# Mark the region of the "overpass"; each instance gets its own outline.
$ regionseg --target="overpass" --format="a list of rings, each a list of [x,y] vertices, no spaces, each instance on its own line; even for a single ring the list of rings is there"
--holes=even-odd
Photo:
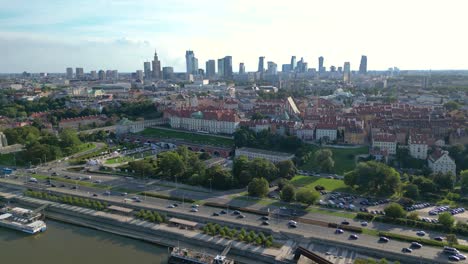
[[[301,255],[302,255],[307,258],[308,258],[318,264],[333,264],[333,263],[324,258],[319,255],[312,252],[303,247],[299,246],[295,251],[294,260],[298,261]]]

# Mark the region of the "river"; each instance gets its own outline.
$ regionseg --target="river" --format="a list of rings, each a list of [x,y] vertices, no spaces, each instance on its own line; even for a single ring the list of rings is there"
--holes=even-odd
[[[23,264],[95,264],[105,264],[109,263],[116,264],[158,264],[167,263],[168,256],[168,252],[167,248],[124,237],[86,228],[76,226],[54,221],[47,220],[47,224],[48,230],[44,233],[31,236],[17,231],[4,228],[0,228],[0,263]]]

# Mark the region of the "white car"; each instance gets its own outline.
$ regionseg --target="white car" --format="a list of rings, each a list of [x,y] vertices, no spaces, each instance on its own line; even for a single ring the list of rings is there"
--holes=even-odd
[[[291,219],[288,223],[288,225],[291,227],[295,227],[293,228],[297,227],[297,222],[292,220]]]
[[[364,221],[362,223],[361,221],[361,226],[368,226],[368,222]]]
[[[191,210],[189,211],[194,212],[198,212],[198,209],[196,208],[191,208]]]

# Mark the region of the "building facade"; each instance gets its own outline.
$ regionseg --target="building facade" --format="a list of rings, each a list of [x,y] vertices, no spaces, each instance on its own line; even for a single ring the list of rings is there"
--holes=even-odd
[[[169,123],[172,128],[181,129],[203,133],[222,134],[233,134],[239,126],[240,118],[237,113],[237,112],[229,110],[214,110],[198,111],[195,109],[187,109],[175,110],[171,109],[164,113],[165,117],[169,119]]]
[[[452,175],[456,175],[456,165],[453,159],[449,156],[448,151],[445,151],[438,149],[435,152],[430,155],[428,161],[428,165],[431,170],[436,173],[444,173],[442,174],[451,173]]]
[[[249,159],[262,158],[272,162],[275,163],[288,160],[292,160],[294,158],[294,154],[280,152],[276,152],[259,149],[250,148],[242,147],[244,148],[239,148],[235,150],[235,157],[244,156],[245,156]]]

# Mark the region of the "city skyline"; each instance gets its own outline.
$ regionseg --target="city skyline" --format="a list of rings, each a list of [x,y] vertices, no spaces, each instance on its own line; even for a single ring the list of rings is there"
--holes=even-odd
[[[261,0],[252,3],[243,0],[225,3],[209,0],[195,2],[180,0],[174,1],[169,4],[158,1],[79,1],[77,5],[57,1],[13,2],[0,0],[2,7],[0,15],[0,72],[62,72],[67,67],[81,67],[86,70],[117,69],[122,72],[132,72],[143,69],[142,62],[151,60],[154,49],[158,50],[161,67],[172,66],[176,72],[185,72],[185,59],[183,55],[186,50],[195,50],[201,66],[208,60],[232,55],[232,66],[243,62],[247,71],[256,71],[259,56],[281,65],[289,62],[292,55],[310,62],[309,68],[314,68],[318,57],[323,55],[327,69],[332,65],[338,66],[349,60],[353,71],[357,71],[361,55],[365,54],[370,58],[368,70],[384,70],[395,65],[403,70],[467,69],[468,54],[462,52],[468,44],[468,39],[463,34],[463,12],[468,6],[464,1],[452,1],[450,5],[441,6],[438,1],[395,1],[384,7],[373,1],[321,3],[306,1],[296,1],[285,3],[272,3]],[[218,21],[213,26],[209,21]]]

